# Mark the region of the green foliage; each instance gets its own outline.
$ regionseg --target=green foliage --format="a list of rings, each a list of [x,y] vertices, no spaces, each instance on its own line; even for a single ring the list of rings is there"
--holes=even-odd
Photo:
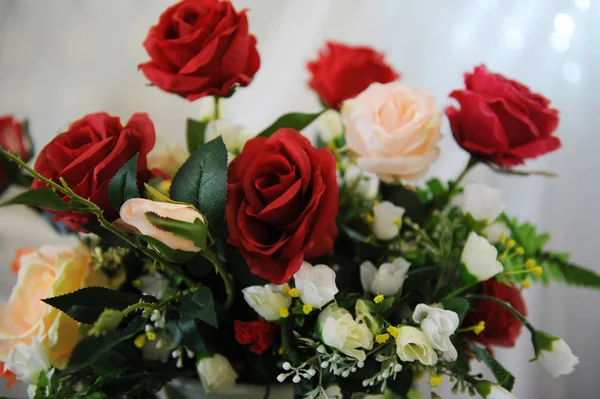
[[[508,371],[485,349],[478,346],[472,342],[468,341],[469,346],[473,354],[476,359],[485,363],[493,374],[497,381],[499,385],[506,389],[510,391],[512,390],[514,386],[515,380],[514,376]]]
[[[204,249],[206,246],[208,235],[208,230],[206,225],[199,215],[192,223],[187,222],[160,216],[156,214],[148,212],[145,216],[149,220],[151,224],[160,229],[166,231],[173,233],[176,236],[191,241],[197,248]]]
[[[311,114],[303,113],[289,113],[284,115],[279,118],[269,126],[262,131],[258,136],[261,137],[269,137],[279,129],[284,128],[292,128],[298,131],[300,131],[310,124],[320,116],[324,111],[319,112]]]
[[[221,137],[217,137],[194,151],[173,178],[170,192],[170,196],[173,200],[190,204],[196,207],[207,219],[211,230],[216,227],[224,220],[224,216],[227,192],[227,161],[228,153]]]
[[[218,328],[217,314],[216,314],[212,292],[208,287],[203,286],[184,296],[178,305],[174,309],[182,316],[187,316],[204,322],[215,328]]]
[[[402,207],[406,210],[404,216],[409,218],[417,223],[421,223],[425,217],[425,207],[418,194],[404,186],[400,185],[390,185],[381,183],[381,191],[382,201],[391,201],[394,205]]]
[[[426,181],[426,188],[417,188],[417,194],[419,198],[423,204],[427,204],[431,202],[438,201],[445,197],[448,191],[448,187],[442,182],[439,179],[436,178]]]
[[[188,118],[186,126],[186,134],[187,150],[191,153],[203,145],[205,141],[205,131],[208,123],[203,121],[199,121],[192,119]]]
[[[137,182],[137,169],[139,154],[135,154],[129,161],[125,163],[111,180],[108,185],[108,196],[110,204],[114,209],[119,210],[125,201],[134,198],[140,197]]]
[[[73,211],[84,212],[89,210],[87,206],[74,201],[64,202],[60,196],[57,193],[50,189],[33,189],[24,192],[1,204],[0,206],[16,205],[16,204],[33,206],[42,208],[53,211]]]
[[[387,386],[389,390],[393,393],[401,397],[405,397],[405,396],[411,388],[413,383],[413,368],[405,367],[401,372],[397,374],[396,378],[393,381],[390,377],[387,381]]]
[[[121,310],[140,301],[151,302],[155,302],[156,298],[136,294],[117,291],[108,288],[100,287],[87,287],[67,294],[55,297],[43,299],[43,302],[64,312],[72,318],[80,323],[91,324],[95,322],[102,312],[106,309],[112,309]]]
[[[281,344],[283,348],[285,355],[291,360],[293,364],[299,364],[301,359],[296,347],[296,341],[294,337],[292,328],[288,325],[284,325],[281,329]]]
[[[465,315],[470,308],[470,304],[468,300],[464,298],[458,297],[455,297],[442,300],[442,304],[445,309],[453,311],[458,314],[460,320],[462,321]]]
[[[196,321],[191,317],[183,316],[176,320],[170,320],[167,324],[167,328],[175,344],[180,345],[184,345],[193,350],[198,354],[202,354],[207,352],[206,346],[202,337],[199,333],[196,327]]]
[[[161,257],[170,262],[177,263],[184,263],[189,261],[196,256],[196,252],[185,251],[177,249],[178,250],[173,249],[169,247],[165,244],[158,240],[152,237],[145,235],[141,235],[140,238],[145,241],[153,247],[161,256]]]
[[[526,255],[534,255],[539,253],[544,247],[550,237],[549,233],[538,234],[536,227],[529,223],[525,223],[519,224],[517,218],[510,220],[504,213],[500,217],[503,222],[507,225],[511,232],[511,236],[524,250]]]

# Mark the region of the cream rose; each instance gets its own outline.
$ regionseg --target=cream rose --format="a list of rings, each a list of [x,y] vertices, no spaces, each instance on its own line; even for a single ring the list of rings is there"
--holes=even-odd
[[[98,271],[93,270],[89,251],[84,247],[41,246],[38,250],[31,250],[20,254],[13,264],[18,271],[18,280],[8,301],[0,305],[0,361],[7,363],[11,349],[19,344],[30,345],[35,341],[40,343],[48,352],[51,366],[64,369],[74,347],[79,340],[78,323],[59,310],[44,303],[41,299],[67,294],[87,286],[109,286],[108,280]]]
[[[333,303],[324,309],[320,314],[317,321],[321,334],[323,342],[327,345],[338,350],[348,356],[355,358],[360,361],[364,361],[366,357],[365,349],[370,350],[373,346],[373,336],[367,325],[358,323],[352,316],[350,312]]]
[[[226,391],[235,385],[238,375],[227,358],[219,354],[215,354],[214,356],[200,359],[197,364],[197,369],[204,391],[208,394],[212,392],[221,392]]]
[[[442,111],[438,107],[433,95],[419,89],[410,87],[398,82],[384,84],[374,83],[356,97],[343,103],[342,114],[346,128],[346,145],[358,156],[357,163],[364,170],[378,175],[380,179],[386,182],[392,182],[400,179],[409,180],[417,179],[425,174],[430,164],[438,158],[439,154],[438,142],[441,138]]]

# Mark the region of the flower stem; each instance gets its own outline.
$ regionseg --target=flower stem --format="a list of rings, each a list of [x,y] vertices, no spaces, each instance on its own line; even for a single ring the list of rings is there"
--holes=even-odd
[[[436,209],[444,209],[452,199],[458,190],[462,181],[473,167],[480,162],[476,159],[471,157],[465,167],[461,173],[454,182],[451,182],[448,189],[445,194],[435,201],[433,201],[430,205],[429,213]]]
[[[477,282],[469,284],[465,286],[463,286],[450,293],[443,298],[442,301],[452,298],[465,291],[469,289],[474,287],[480,283],[478,280]]]
[[[214,116],[215,120],[219,120],[221,116],[220,113],[219,104],[220,106],[220,97],[218,96],[214,96],[214,101],[215,111]]]
[[[466,296],[467,299],[471,298],[476,299],[480,299],[489,300],[496,303],[501,306],[510,311],[524,326],[530,330],[533,335],[537,331],[526,318],[517,310],[509,303],[494,297],[486,295],[475,294],[471,294]]]
[[[225,267],[218,258],[215,252],[210,249],[211,248],[207,248],[201,252],[201,255],[208,260],[213,264],[217,272],[221,277],[225,285],[226,293],[227,297],[224,306],[226,310],[232,306],[234,297],[235,290],[232,278],[227,271]]]

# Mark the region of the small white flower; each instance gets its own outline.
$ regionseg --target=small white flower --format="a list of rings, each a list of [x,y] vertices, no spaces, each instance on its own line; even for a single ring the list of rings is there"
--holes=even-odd
[[[347,186],[354,188],[353,192],[366,199],[375,199],[379,191],[379,179],[376,174],[365,171],[355,165],[349,165],[344,172],[344,181]]]
[[[405,209],[395,205],[388,201],[384,201],[374,206],[373,234],[379,239],[384,240],[389,240],[395,238],[399,233]]]
[[[501,191],[483,184],[473,183],[469,183],[464,188],[464,192],[462,209],[465,214],[470,213],[475,220],[487,220],[487,222],[491,223],[496,220],[498,216],[502,213],[506,206],[501,199]]]
[[[320,116],[318,120],[318,134],[320,138],[323,143],[329,143],[342,135],[344,130],[340,113],[334,110],[329,109]]]
[[[457,313],[437,307],[433,307],[423,304],[418,304],[413,314],[413,320],[421,325],[421,329],[428,338],[433,348],[441,352],[445,360],[452,362],[457,359],[457,352],[450,339],[458,327],[459,323],[459,318]]]
[[[541,350],[539,357],[539,360],[545,369],[555,378],[561,375],[571,374],[574,370],[575,366],[579,364],[579,360],[577,356],[573,355],[572,350],[562,338],[553,341],[553,346],[552,351]]]
[[[487,395],[486,399],[518,399],[517,397],[507,390],[500,386],[496,385],[492,385],[490,393]]]
[[[510,236],[511,232],[509,228],[502,222],[495,222],[483,229],[483,233],[487,238],[490,243],[494,244],[500,242],[500,238],[504,233],[505,237]]]
[[[200,359],[197,364],[197,372],[199,375],[205,393],[226,391],[234,385],[238,377],[238,376],[227,358],[219,354],[215,354],[214,356]]]
[[[309,304],[315,309],[319,309],[331,301],[338,292],[335,280],[336,276],[335,272],[328,265],[317,265],[313,266],[307,262],[303,262],[299,270],[294,276],[295,286],[300,292],[300,297],[303,302]]]
[[[497,259],[497,249],[484,238],[471,231],[463,250],[461,257],[461,262],[463,265],[463,279],[466,281],[484,281],[503,271],[503,266]]]
[[[270,284],[263,286],[251,286],[243,289],[242,292],[247,303],[263,318],[268,321],[274,321],[280,319],[280,309],[284,308],[288,309],[291,304],[293,298],[280,292],[280,287]]]
[[[13,346],[10,351],[4,367],[16,375],[18,379],[30,385],[36,385],[41,372],[48,372],[50,369],[50,362],[48,349],[39,342],[37,338],[33,338],[32,343],[29,345],[22,343],[18,343]]]
[[[356,317],[355,319],[357,323],[366,325],[372,333],[374,333],[379,330],[379,324],[375,318],[370,311],[365,301],[361,299],[356,301],[355,310]]]
[[[139,285],[136,287],[145,295],[149,295],[153,296],[158,299],[161,299],[169,285],[169,280],[160,273],[156,272],[154,273],[145,275],[138,277]]]
[[[400,257],[395,259],[392,263],[384,263],[377,269],[372,262],[368,261],[361,263],[360,270],[361,283],[364,291],[372,293],[376,295],[392,296],[397,294],[401,289],[404,283],[406,276],[411,264],[403,258]]]
[[[396,338],[396,351],[399,358],[405,362],[412,362],[416,360],[425,365],[431,366],[437,364],[438,357],[429,340],[425,334],[420,330],[411,326],[403,326],[399,328],[398,335]]]
[[[210,141],[218,136],[222,137],[224,143],[228,150],[228,152],[234,156],[240,153],[248,140],[254,137],[254,134],[248,129],[243,126],[239,125],[227,120],[220,119],[209,122],[205,131],[206,142]]]
[[[373,335],[366,325],[357,323],[348,311],[333,303],[325,308],[320,314],[317,321],[322,337],[323,342],[327,345],[338,350],[347,355],[355,358],[360,361],[364,361],[367,358],[364,349],[370,350],[373,346]]]

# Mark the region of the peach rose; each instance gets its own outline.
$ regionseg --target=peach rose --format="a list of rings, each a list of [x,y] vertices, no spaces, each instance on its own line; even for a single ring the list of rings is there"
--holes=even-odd
[[[407,180],[414,180],[424,175],[428,169],[429,165],[439,157],[439,148],[437,144],[441,137],[440,131],[443,113],[438,107],[433,95],[419,89],[410,87],[398,82],[384,84],[374,83],[356,97],[345,102],[341,112],[346,126],[346,141],[348,146],[357,156],[357,165],[366,171],[374,173],[382,180],[389,183],[402,179]]]
[[[78,323],[62,312],[44,303],[41,299],[67,294],[87,286],[109,286],[109,281],[98,271],[93,269],[89,250],[85,247],[69,247],[45,245],[36,250],[19,251],[13,265],[18,272],[17,282],[7,302],[0,304],[0,362],[7,362],[9,353],[16,344],[31,345],[35,340],[48,350],[51,365],[58,368],[64,368],[74,347],[81,338],[78,331]]]

